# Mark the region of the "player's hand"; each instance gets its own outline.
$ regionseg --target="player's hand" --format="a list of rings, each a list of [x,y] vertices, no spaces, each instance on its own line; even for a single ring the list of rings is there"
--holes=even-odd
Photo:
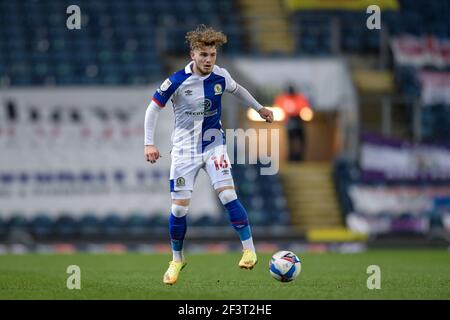
[[[146,161],[147,161],[153,164],[154,163],[155,163],[158,158],[159,160],[160,155],[159,150],[153,145],[146,145],[144,148],[144,153]]]
[[[268,109],[264,107],[263,108],[258,111],[260,112],[258,112],[262,119],[266,120],[266,122],[271,123],[273,122],[273,112]]]

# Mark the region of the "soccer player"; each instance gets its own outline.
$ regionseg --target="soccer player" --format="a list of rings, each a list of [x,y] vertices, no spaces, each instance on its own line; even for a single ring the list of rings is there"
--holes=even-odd
[[[221,202],[228,211],[231,223],[238,234],[243,246],[243,255],[238,265],[244,269],[251,269],[258,263],[246,210],[239,201],[235,192],[230,163],[221,126],[221,96],[226,92],[233,94],[246,106],[252,106],[266,122],[273,123],[273,113],[258,103],[247,90],[235,82],[226,69],[216,66],[217,48],[228,41],[223,33],[201,24],[193,31],[187,33],[186,38],[190,45],[190,56],[192,61],[182,69],[176,72],[163,82],[154,95],[145,113],[145,143],[144,152],[146,160],[153,164],[161,157],[154,141],[154,133],[159,112],[163,109],[170,97],[175,115],[175,127],[172,136],[170,187],[172,202],[169,224],[169,230],[173,257],[163,278],[164,283],[173,284],[177,281],[179,274],[186,264],[183,253],[183,241],[187,230],[186,217],[196,176],[201,168],[206,171]]]

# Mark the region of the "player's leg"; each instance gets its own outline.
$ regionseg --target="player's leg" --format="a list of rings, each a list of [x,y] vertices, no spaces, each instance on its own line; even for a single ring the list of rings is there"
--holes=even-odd
[[[173,257],[173,261],[184,261],[183,249],[183,245],[185,236],[187,229],[186,217],[188,212],[191,194],[191,191],[176,191],[172,192],[171,191],[172,199],[171,211],[169,219],[169,231],[172,251]]]
[[[180,271],[185,267],[186,263],[183,253],[183,248],[184,240],[187,229],[187,223],[186,218],[188,211],[193,185],[197,173],[201,165],[194,162],[179,161],[181,160],[172,157],[172,162],[170,174],[170,188],[172,200],[172,204],[169,219],[169,230],[172,253],[172,260],[169,264],[169,267],[164,275],[163,281],[167,284],[173,284],[177,281]]]
[[[226,150],[226,146],[221,146],[213,149],[206,155],[205,164],[205,169],[208,174],[221,202],[228,211],[230,220],[233,227],[237,232],[242,243],[244,255],[239,264],[240,267],[250,269],[257,263],[257,259],[250,226],[249,224],[247,212],[239,200],[234,189],[234,184],[231,172],[231,164]]]
[[[228,212],[231,224],[238,234],[243,247],[243,255],[239,263],[239,267],[247,269],[251,269],[257,264],[257,258],[253,241],[251,229],[248,218],[247,212],[237,197],[234,187],[233,179],[227,179],[229,180],[220,181],[213,184],[215,190],[221,202],[227,210]]]
[[[183,243],[187,228],[186,217],[189,205],[191,191],[175,191],[171,192],[172,198],[171,214],[169,220],[169,231],[173,258],[169,263],[169,267],[165,273],[163,279],[164,283],[172,285],[177,281],[179,274],[186,264],[183,254]]]

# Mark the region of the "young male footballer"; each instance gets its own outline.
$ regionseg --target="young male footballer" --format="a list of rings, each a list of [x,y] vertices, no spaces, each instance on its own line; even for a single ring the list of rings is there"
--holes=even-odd
[[[266,122],[273,123],[273,113],[258,103],[247,90],[235,82],[227,70],[216,65],[217,48],[226,43],[227,39],[223,33],[200,24],[194,31],[187,32],[186,38],[190,45],[190,63],[164,81],[154,95],[145,113],[145,144],[144,153],[147,161],[154,164],[160,157],[159,149],[155,146],[154,133],[159,113],[171,97],[175,118],[175,124],[172,140],[173,145],[171,153],[170,186],[172,202],[169,224],[169,230],[173,257],[162,281],[167,284],[174,284],[186,263],[183,253],[183,241],[187,230],[186,217],[194,184],[198,173],[201,168],[206,171],[221,202],[228,211],[231,223],[238,234],[243,246],[243,255],[238,264],[240,268],[251,269],[257,264],[257,258],[246,210],[236,196],[229,158],[226,149],[224,133],[221,127],[221,100],[223,93],[228,92],[237,97],[244,106],[252,106]]]

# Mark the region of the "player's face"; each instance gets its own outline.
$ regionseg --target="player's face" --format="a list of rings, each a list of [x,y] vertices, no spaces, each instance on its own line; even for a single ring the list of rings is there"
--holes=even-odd
[[[207,75],[207,74],[211,73],[216,61],[216,57],[217,53],[215,46],[204,46],[204,47],[193,49],[191,52],[191,57],[194,62],[194,67],[196,71],[203,75]]]

